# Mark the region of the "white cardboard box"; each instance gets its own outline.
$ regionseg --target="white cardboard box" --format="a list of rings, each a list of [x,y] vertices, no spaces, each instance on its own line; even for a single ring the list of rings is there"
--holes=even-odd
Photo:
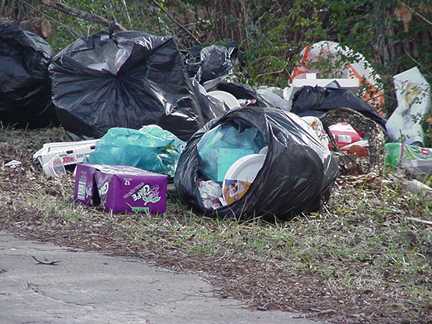
[[[352,79],[348,78],[342,79],[319,79],[308,78],[304,79],[294,79],[292,82],[291,86],[295,89],[302,88],[300,87],[306,86],[310,86],[314,87],[316,86],[325,87],[331,83],[333,82],[337,82],[340,86],[341,88],[353,90],[358,90],[360,86],[359,80],[357,79]]]

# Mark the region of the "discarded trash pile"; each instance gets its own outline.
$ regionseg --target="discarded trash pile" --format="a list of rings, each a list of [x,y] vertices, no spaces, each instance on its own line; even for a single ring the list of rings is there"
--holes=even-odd
[[[291,112],[292,112],[301,116],[316,116],[321,118],[326,113],[332,110],[344,108],[349,108],[362,114],[367,118],[371,119],[383,127],[385,127],[385,120],[374,111],[373,108],[364,101],[349,90],[330,85],[324,88],[322,87],[317,87],[305,86],[300,89],[294,94]]]
[[[2,23],[0,26],[0,122],[4,125],[15,125],[23,127],[43,127],[48,126],[50,122],[55,123],[56,120],[54,111],[51,105],[50,94],[50,82],[48,72],[48,67],[52,54],[51,48],[45,40],[35,34],[20,29],[16,24],[10,23]]]
[[[327,198],[338,171],[337,166],[328,148],[322,145],[315,133],[301,118],[277,109],[257,107],[249,107],[229,112],[220,119],[212,122],[196,133],[188,143],[180,158],[175,178],[175,184],[181,198],[202,212],[209,214],[216,214],[223,217],[266,216],[278,215],[280,217],[303,211],[319,210],[321,202]]]
[[[383,171],[385,135],[384,130],[379,124],[370,119],[366,118],[360,113],[351,109],[345,108],[335,110],[331,110],[322,117],[322,121],[324,125],[328,126],[332,143],[330,146],[338,160],[339,166],[342,174],[359,174],[373,172],[381,175]]]
[[[291,112],[298,114],[300,116],[315,116],[320,118],[329,136],[329,147],[334,151],[343,174],[356,174],[374,171],[380,173],[382,172],[384,158],[385,120],[376,113],[373,108],[359,97],[354,95],[350,90],[340,88],[328,87],[324,88],[318,87],[304,86],[294,93]],[[367,158],[361,160],[357,158]]]
[[[238,62],[238,49],[234,46],[219,46],[197,47],[181,55],[173,38],[156,36],[141,32],[100,33],[77,40],[57,54],[48,67],[51,51],[45,41],[12,25],[0,25],[0,79],[0,117],[2,122],[49,121],[50,76],[52,99],[58,118],[71,137],[82,141],[45,144],[34,156],[47,176],[61,176],[75,169],[75,200],[89,206],[101,206],[105,211],[162,213],[166,210],[167,180],[173,180],[180,199],[203,214],[242,218],[261,216],[286,218],[290,215],[317,210],[329,197],[337,175],[382,174],[385,168],[417,178],[432,175],[432,149],[425,148],[421,121],[430,111],[430,86],[416,67],[393,77],[399,106],[386,122],[383,116],[384,95],[379,77],[363,56],[333,42],[319,42],[302,50],[302,60],[292,73],[289,86],[284,89],[265,86],[254,88],[236,81],[235,69]],[[325,59],[334,65],[333,71],[327,71],[318,63]],[[6,166],[14,168],[20,161],[11,161]]]

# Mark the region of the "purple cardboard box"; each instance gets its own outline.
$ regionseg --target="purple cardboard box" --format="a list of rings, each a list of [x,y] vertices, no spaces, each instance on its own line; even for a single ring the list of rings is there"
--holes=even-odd
[[[153,214],[163,214],[166,210],[166,200],[168,176],[142,170],[137,168],[126,166],[93,165],[87,164],[80,164],[76,166],[75,175],[75,181],[74,200],[83,204],[90,206],[102,204],[105,210],[116,213],[131,212],[145,212]]]

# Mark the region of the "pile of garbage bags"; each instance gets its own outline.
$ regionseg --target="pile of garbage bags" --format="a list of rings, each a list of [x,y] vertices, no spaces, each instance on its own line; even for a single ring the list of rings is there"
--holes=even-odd
[[[141,32],[130,32],[109,33],[101,32],[86,38],[79,39],[64,49],[55,56],[49,68],[52,81],[52,99],[63,127],[68,131],[78,136],[100,138],[112,127],[121,127],[139,129],[144,125],[155,124],[172,133],[182,140],[187,140],[208,121],[223,114],[225,108],[210,101],[201,91],[197,82],[189,80],[185,74],[183,58],[177,48],[174,38],[156,36]]]
[[[53,53],[51,48],[47,42],[42,38],[35,34],[21,29],[16,23],[2,23],[0,26],[0,122],[4,125],[11,125],[25,127],[44,127],[56,122],[55,114],[50,99],[50,81],[48,71],[48,66]]]
[[[323,41],[307,47],[301,52],[301,60],[290,76],[292,84],[284,89],[265,86],[254,88],[237,80],[235,70],[239,64],[239,49],[233,44],[192,48],[185,56],[178,50],[174,37],[161,37],[138,31],[102,32],[78,39],[54,56],[47,42],[35,34],[22,30],[15,24],[0,24],[0,123],[23,126],[40,127],[59,121],[72,138],[86,141],[47,144],[34,155],[48,176],[63,176],[71,166],[80,165],[80,174],[76,173],[75,199],[93,206],[97,199],[105,199],[104,208],[119,211],[146,210],[165,211],[168,179],[173,179],[180,199],[204,214],[225,217],[246,218],[258,216],[287,218],[294,214],[318,210],[327,199],[337,176],[343,169],[340,155],[368,158],[370,165],[381,167],[384,162],[384,135],[394,142],[385,145],[386,165],[394,169],[403,168],[417,174],[430,174],[432,169],[432,150],[425,148],[421,120],[428,113],[431,105],[430,86],[416,67],[394,76],[398,107],[387,122],[382,113],[384,98],[380,78],[363,56],[333,42]],[[332,62],[354,58],[345,62],[334,71],[334,78],[324,79],[318,63],[324,58]]]
[[[321,202],[327,198],[338,173],[338,168],[328,148],[323,145],[310,127],[300,118],[293,114],[287,113],[278,109],[258,107],[248,107],[231,111],[222,117],[209,123],[194,135],[187,144],[180,158],[174,180],[176,188],[181,199],[201,212],[222,217],[237,217],[272,216],[286,217],[299,212],[316,210],[320,208]],[[258,159],[262,164],[261,168],[254,167],[256,175],[244,194],[238,199],[234,199],[231,204],[227,203],[218,208],[214,208],[203,201],[202,192],[202,186],[208,184],[207,197],[209,191],[218,194],[222,191],[214,187],[222,178],[208,167],[211,157],[203,156],[204,146],[218,139],[205,139],[210,135],[218,137],[221,127],[225,127],[228,133],[234,134],[233,127],[241,132],[248,132],[248,135],[255,134],[254,140],[249,143],[244,147],[245,155],[255,151],[263,145],[268,147],[260,154],[253,154],[249,155],[251,162]],[[220,150],[212,159],[229,158],[233,150],[228,148],[225,152]],[[227,190],[238,189],[239,184],[230,182],[222,184],[230,186]]]

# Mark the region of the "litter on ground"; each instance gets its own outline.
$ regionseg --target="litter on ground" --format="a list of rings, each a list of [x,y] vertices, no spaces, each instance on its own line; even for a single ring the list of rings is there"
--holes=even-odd
[[[289,85],[285,89],[263,85],[254,87],[238,81],[235,70],[239,65],[239,49],[233,44],[194,47],[187,53],[179,52],[175,38],[127,31],[123,32],[102,32],[76,40],[53,57],[49,68],[47,62],[52,54],[46,41],[37,38],[33,41],[39,72],[25,71],[29,79],[40,77],[40,85],[51,80],[52,103],[42,95],[48,90],[41,88],[25,101],[29,107],[53,107],[60,122],[71,138],[78,141],[45,144],[33,157],[47,177],[61,177],[74,170],[76,183],[75,200],[113,212],[147,211],[151,213],[166,211],[166,181],[173,180],[180,200],[203,213],[221,217],[247,218],[261,216],[286,218],[292,215],[319,210],[328,200],[337,177],[341,175],[382,174],[385,166],[412,174],[431,175],[430,149],[421,147],[423,136],[419,120],[413,120],[414,115],[424,117],[430,108],[430,88],[417,67],[394,76],[399,106],[387,122],[382,113],[383,93],[379,77],[364,56],[334,42],[322,41],[307,47],[301,52],[301,62],[291,73]],[[1,25],[0,34],[6,41],[1,48],[3,55],[28,58],[24,52],[12,46],[8,31],[24,42],[28,35],[9,25]],[[330,75],[316,64],[326,59],[335,66]],[[20,165],[12,161],[4,165],[12,168]],[[387,134],[395,143],[384,144]],[[10,73],[11,81],[22,78]],[[35,110],[32,118],[43,119]],[[30,105],[32,99],[45,100]]]

